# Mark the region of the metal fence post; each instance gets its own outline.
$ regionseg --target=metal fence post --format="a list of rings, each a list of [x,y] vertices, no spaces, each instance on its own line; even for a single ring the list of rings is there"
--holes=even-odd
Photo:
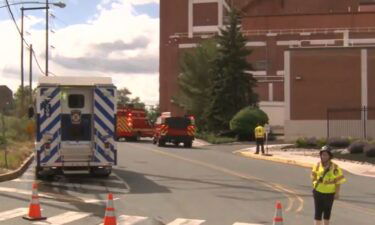
[[[363,108],[363,124],[364,128],[363,130],[364,134],[363,132],[364,136],[364,140],[367,140],[367,126],[366,128],[367,120],[367,109],[365,105]]]
[[[327,141],[329,138],[329,127],[330,129],[329,122],[329,110],[327,107]]]

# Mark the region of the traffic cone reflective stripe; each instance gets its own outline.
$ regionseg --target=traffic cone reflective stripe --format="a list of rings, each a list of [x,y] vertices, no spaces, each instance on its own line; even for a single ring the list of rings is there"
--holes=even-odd
[[[23,218],[27,220],[37,221],[38,220],[45,220],[46,218],[47,217],[42,217],[41,213],[41,209],[40,207],[38,193],[37,189],[37,185],[35,182],[32,187],[32,194],[30,203],[29,207],[29,211],[28,216],[24,216]]]
[[[282,207],[280,202],[276,202],[276,210],[275,215],[273,221],[273,225],[283,225],[282,209]]]
[[[110,192],[108,195],[108,200],[105,214],[104,223],[103,225],[117,225],[116,217],[115,214],[115,210],[113,204],[113,196]]]

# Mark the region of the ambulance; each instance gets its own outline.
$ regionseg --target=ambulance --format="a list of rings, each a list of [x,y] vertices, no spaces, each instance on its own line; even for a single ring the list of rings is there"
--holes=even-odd
[[[117,150],[116,143],[114,139],[116,119],[116,88],[113,84],[111,78],[105,77],[60,77],[40,77],[36,93],[36,109],[29,109],[29,116],[35,116],[37,129],[36,136],[35,154],[36,164],[35,173],[38,178],[61,173],[78,172],[82,172],[87,171],[94,175],[107,176],[111,175],[112,167],[117,164]]]

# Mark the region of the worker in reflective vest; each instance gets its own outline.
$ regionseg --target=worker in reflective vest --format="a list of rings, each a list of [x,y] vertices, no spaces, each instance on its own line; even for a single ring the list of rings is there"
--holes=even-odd
[[[346,181],[344,177],[343,173],[339,166],[331,161],[333,155],[330,150],[331,150],[328,146],[324,146],[320,152],[320,159],[322,160],[313,167],[311,176],[314,189],[313,188],[313,193],[315,208],[315,225],[322,225],[322,218],[324,219],[323,224],[325,225],[329,225],[330,216],[334,200],[339,198],[340,190],[340,185]]]
[[[261,147],[262,154],[264,154],[264,146],[265,132],[265,128],[258,123],[257,126],[254,131],[256,143],[256,150],[255,154],[259,154],[259,148]]]

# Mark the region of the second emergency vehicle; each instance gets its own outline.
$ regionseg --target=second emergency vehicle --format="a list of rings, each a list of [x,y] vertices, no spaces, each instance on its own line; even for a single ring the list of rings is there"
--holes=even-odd
[[[177,146],[181,143],[183,143],[184,147],[191,148],[193,141],[195,137],[196,128],[194,123],[194,117],[192,116],[176,117],[172,117],[170,112],[165,112],[159,117],[158,117],[155,125],[153,141],[154,144],[158,144],[158,146],[165,146],[166,143],[172,143]]]
[[[138,141],[142,137],[153,137],[153,127],[149,121],[147,117],[145,109],[139,109],[129,106],[127,107],[118,107],[117,115],[116,134],[117,140],[121,140],[124,139],[128,141]]]

